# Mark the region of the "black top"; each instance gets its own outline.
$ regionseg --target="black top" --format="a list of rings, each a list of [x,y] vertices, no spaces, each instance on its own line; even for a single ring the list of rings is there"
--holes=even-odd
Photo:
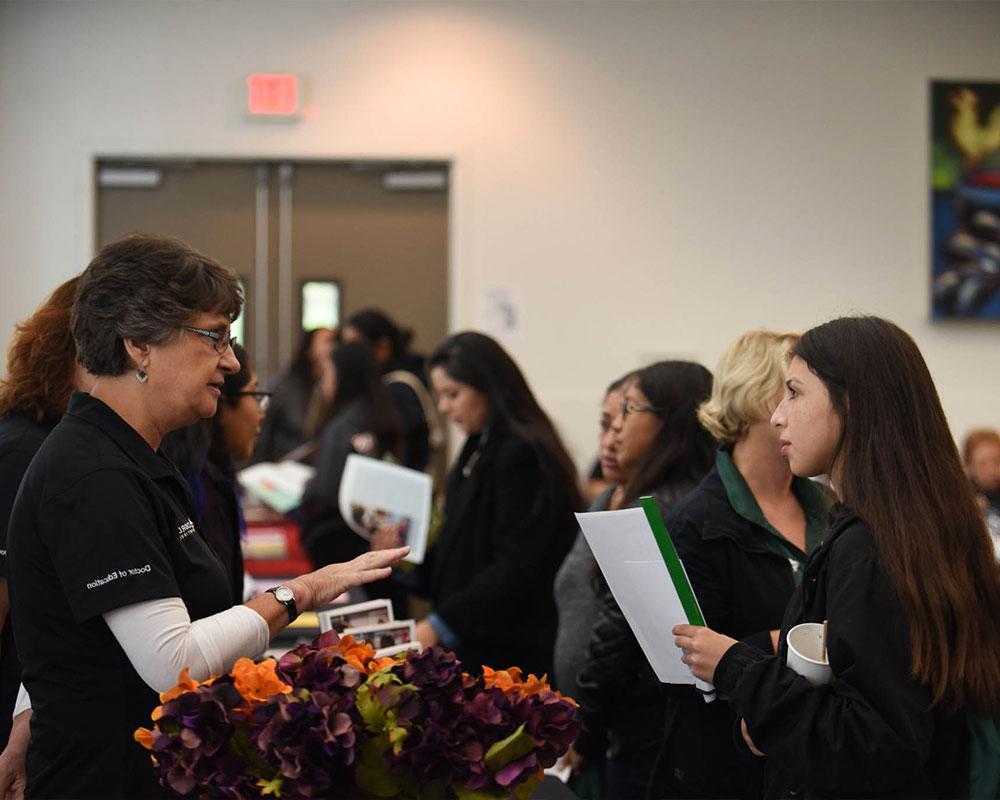
[[[515,666],[536,674],[551,673],[557,618],[552,586],[556,571],[572,545],[577,528],[572,503],[554,480],[558,467],[554,464],[543,464],[543,456],[527,442],[497,423],[488,434],[470,435],[449,477],[441,534],[430,550],[420,573],[438,614],[461,642],[456,651],[466,670],[475,674],[483,664],[498,669]]]
[[[404,447],[404,466],[421,471],[427,468],[430,457],[429,429],[422,405],[414,390],[405,383],[398,381],[386,382],[386,389],[390,398],[400,417]],[[412,374],[423,383],[423,359],[413,354],[407,354],[406,358],[392,360],[384,366],[383,371],[385,375],[401,370]]]
[[[370,549],[370,544],[353,530],[342,517],[339,507],[339,490],[348,455],[353,453],[381,459],[385,452],[369,429],[370,405],[362,396],[346,406],[328,422],[322,433],[315,464],[317,473],[305,489],[302,506],[302,529],[301,540],[315,568],[351,560]],[[404,587],[389,578],[367,584],[362,590],[369,598],[384,598],[392,601],[394,614],[398,620],[409,617],[408,597]]]
[[[199,528],[224,565],[231,588],[231,600],[234,605],[243,603],[244,575],[244,563],[241,545],[243,521],[239,503],[237,483],[231,465],[218,463],[210,459],[203,465],[198,481],[198,491],[200,495],[200,502],[196,500]]]
[[[727,650],[714,676],[717,689],[728,695],[737,715],[745,719],[756,746],[767,755],[764,797],[845,798],[956,798],[969,796],[969,741],[964,713],[947,715],[932,707],[928,690],[911,677],[911,649],[907,625],[899,599],[881,567],[870,529],[849,509],[838,505],[831,516],[829,538],[809,557],[803,580],[792,597],[782,623],[780,652],[775,656],[742,642]],[[828,621],[828,658],[835,677],[833,684],[814,686],[785,666],[787,630],[799,623]]]
[[[7,538],[10,513],[22,478],[31,460],[56,423],[55,419],[39,421],[32,415],[15,411],[0,421],[0,576],[7,577]],[[6,746],[12,723],[11,717],[21,679],[21,667],[9,613],[0,635],[0,749]]]
[[[719,633],[748,642],[765,652],[771,651],[770,630],[778,629],[807,557],[770,527],[726,450],[719,450],[714,470],[665,517],[665,524],[685,568],[708,626]],[[653,783],[656,797],[759,797],[763,776],[763,762],[733,742],[733,729],[737,717],[725,701],[706,702],[691,686],[665,685],[668,724]],[[793,486],[808,519],[817,519],[822,529],[826,528],[826,504],[819,486],[807,480],[797,478]],[[822,538],[814,534],[806,539]]]
[[[13,620],[21,647],[24,681],[32,700],[31,744],[27,758],[29,797],[149,797],[163,795],[146,751],[131,739],[134,729],[148,724],[159,696],[139,677],[100,615],[137,602],[181,596],[193,621],[231,607],[225,568],[193,524],[193,507],[187,486],[176,470],[109,407],[86,394],[73,393],[68,412],[46,440],[27,471],[10,520],[9,563]]]
[[[583,665],[577,678],[577,700],[580,706],[581,731],[574,746],[579,754],[591,761],[599,761],[606,754],[615,759],[649,748],[659,742],[663,735],[665,710],[661,685],[619,606],[602,576],[597,611]],[[665,484],[650,491],[661,514],[665,516],[674,505],[694,488],[692,481],[686,481],[674,484]],[[630,763],[632,785],[648,783],[653,759]],[[639,503],[633,502],[627,507],[636,507]]]

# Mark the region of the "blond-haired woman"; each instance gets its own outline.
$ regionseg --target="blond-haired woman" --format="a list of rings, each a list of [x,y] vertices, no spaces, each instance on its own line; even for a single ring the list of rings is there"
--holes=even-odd
[[[780,451],[778,436],[769,420],[783,393],[786,362],[798,335],[758,330],[742,334],[725,349],[715,372],[711,397],[699,409],[699,421],[719,443],[713,471],[667,515],[666,524],[684,563],[710,628],[771,651],[788,601],[803,572],[806,557],[823,537],[827,505],[825,491],[809,480],[794,477]],[[652,790],[652,797],[757,797],[762,781],[762,765],[733,744],[734,713],[724,701],[707,704],[690,686],[670,686],[668,692],[667,726]]]

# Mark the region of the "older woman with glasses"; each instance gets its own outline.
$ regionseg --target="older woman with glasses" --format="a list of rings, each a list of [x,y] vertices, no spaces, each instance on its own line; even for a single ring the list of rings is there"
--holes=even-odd
[[[182,667],[201,680],[229,669],[238,657],[259,654],[272,636],[302,612],[328,602],[347,588],[387,576],[406,548],[369,554],[304,575],[241,605],[233,606],[225,567],[199,531],[190,493],[172,464],[158,450],[165,433],[215,414],[228,375],[239,370],[228,328],[242,306],[237,278],[214,261],[173,240],[137,234],[106,246],[81,275],[72,324],[79,363],[97,378],[89,395],[73,394],[68,411],[43,444],[28,469],[11,516],[8,550],[12,613],[21,649],[24,684],[33,705],[27,795],[34,797],[152,797],[164,795],[144,750],[132,741],[132,731],[146,722],[160,692],[173,686]]]

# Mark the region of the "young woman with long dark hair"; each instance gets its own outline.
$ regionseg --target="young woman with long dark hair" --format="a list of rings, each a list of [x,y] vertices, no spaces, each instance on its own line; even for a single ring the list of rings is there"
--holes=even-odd
[[[660,685],[611,593],[604,585],[586,657],[577,680],[582,728],[573,751],[585,763],[598,763],[607,754],[603,796],[610,798],[644,797],[663,733],[664,711]],[[622,479],[622,491],[617,507],[633,506],[641,495],[653,495],[663,515],[697,485],[713,464],[714,441],[698,422],[697,409],[710,395],[713,375],[700,364],[683,361],[664,361],[642,368],[625,384],[622,405],[612,424]]]
[[[468,435],[448,478],[443,527],[421,570],[422,588],[434,603],[433,615],[418,625],[417,637],[425,646],[439,643],[456,651],[468,671],[475,672],[484,664],[500,669],[515,665],[540,676],[551,671],[557,617],[552,591],[554,576],[577,532],[573,513],[582,507],[575,468],[552,423],[537,402],[518,366],[495,340],[477,332],[463,332],[449,337],[436,348],[429,359],[430,377],[438,398],[439,410]]]
[[[894,324],[875,317],[840,318],[808,331],[794,348],[783,399],[772,417],[793,473],[802,476],[828,474],[841,501],[831,514],[829,535],[807,562],[804,578],[785,613],[777,656],[706,629],[685,625],[675,627],[676,643],[696,676],[714,682],[740,716],[747,745],[766,757],[766,797],[944,797],[995,796],[998,786],[971,788],[971,775],[982,777],[983,730],[998,734],[991,720],[1000,716],[1000,572],[929,372],[913,340]],[[785,666],[788,630],[799,622],[828,622],[827,650],[833,683],[814,685]]]

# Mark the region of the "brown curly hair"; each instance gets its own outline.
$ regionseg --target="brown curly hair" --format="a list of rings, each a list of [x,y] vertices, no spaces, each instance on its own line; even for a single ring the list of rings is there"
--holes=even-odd
[[[59,286],[32,316],[18,324],[8,354],[7,378],[0,383],[0,417],[15,411],[31,413],[39,420],[59,418],[65,413],[73,386],[76,368],[76,352],[70,322],[77,291],[78,275]]]

